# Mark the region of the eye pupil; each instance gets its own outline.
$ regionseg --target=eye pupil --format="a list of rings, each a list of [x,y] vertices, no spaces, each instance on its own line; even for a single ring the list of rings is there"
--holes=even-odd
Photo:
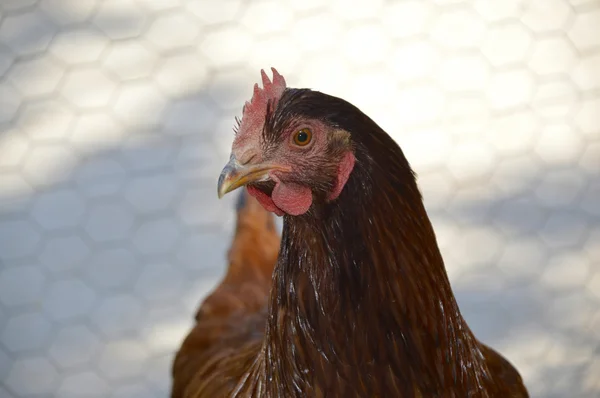
[[[305,128],[305,129],[300,130],[295,133],[293,138],[296,145],[300,146],[304,146],[308,144],[311,141],[312,135],[311,131],[309,129]]]

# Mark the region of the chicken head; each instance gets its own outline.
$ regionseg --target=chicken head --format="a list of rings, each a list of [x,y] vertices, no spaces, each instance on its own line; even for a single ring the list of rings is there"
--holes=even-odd
[[[328,122],[327,118],[310,116],[314,102],[304,100],[307,90],[287,89],[285,79],[272,67],[273,75],[272,83],[263,69],[261,73],[263,85],[262,90],[256,83],[252,100],[244,105],[242,119],[238,121],[230,159],[219,177],[218,188],[219,197],[241,186],[247,186],[248,191],[268,210],[280,215],[286,214],[296,216],[306,213],[314,203],[325,203],[335,200],[342,191],[354,167],[355,158],[351,135],[346,131]]]

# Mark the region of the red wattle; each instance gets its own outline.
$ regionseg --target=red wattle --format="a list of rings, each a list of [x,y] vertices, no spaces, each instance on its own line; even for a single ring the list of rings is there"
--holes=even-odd
[[[293,183],[284,183],[277,181],[274,189],[272,193],[272,199],[276,206],[287,214],[295,216],[306,213],[312,204],[312,192],[309,187]]]
[[[266,209],[264,210],[271,211],[279,216],[281,216],[285,213],[277,207],[271,197],[260,190],[252,186],[247,186],[248,193],[257,199],[257,201]]]

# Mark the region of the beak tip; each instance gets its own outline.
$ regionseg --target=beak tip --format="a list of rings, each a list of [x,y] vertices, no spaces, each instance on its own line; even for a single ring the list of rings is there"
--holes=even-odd
[[[224,185],[225,175],[223,174],[222,173],[219,177],[217,187],[217,194],[219,199],[222,199],[226,192],[224,192]]]

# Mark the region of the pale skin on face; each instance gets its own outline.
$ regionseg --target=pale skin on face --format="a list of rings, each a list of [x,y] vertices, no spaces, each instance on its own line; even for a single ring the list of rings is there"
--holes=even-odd
[[[270,158],[269,162],[289,166],[292,171],[288,173],[301,172],[293,169],[295,164],[302,164],[301,159],[312,156],[322,156],[326,153],[327,139],[326,134],[330,134],[336,139],[349,144],[349,133],[339,130],[331,132],[326,132],[326,128],[321,123],[318,127],[313,123],[313,128],[291,129],[296,133],[288,133],[291,138],[285,140]],[[309,186],[297,183],[284,181],[287,172],[275,171],[269,174],[270,179],[276,183],[271,196],[252,186],[248,186],[248,191],[268,210],[280,215],[287,214],[295,216],[307,213],[313,202],[313,193]],[[339,196],[353,169],[355,162],[355,157],[351,150],[348,150],[341,159],[338,165],[336,179],[331,190],[326,197],[328,201],[334,200]],[[300,146],[297,141],[298,132],[305,132],[310,131],[311,138],[309,143]]]

